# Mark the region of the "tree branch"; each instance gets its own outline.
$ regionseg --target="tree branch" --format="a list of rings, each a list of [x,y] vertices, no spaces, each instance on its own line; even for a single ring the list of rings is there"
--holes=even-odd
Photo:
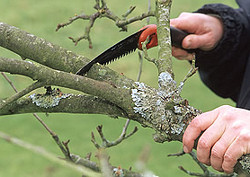
[[[76,75],[73,74],[55,70],[41,65],[28,62],[21,60],[2,58],[0,56],[0,71],[8,72],[14,74],[20,74],[29,77],[34,80],[38,80],[48,85],[52,85],[61,86],[69,88],[87,93],[92,95],[97,96],[110,102],[120,107],[129,114],[134,115],[133,106],[132,108],[133,103],[130,96],[130,90],[122,88],[116,87],[110,83],[97,81],[89,78]]]
[[[155,61],[158,69],[159,74],[163,72],[168,72],[173,78],[172,61],[171,45],[170,34],[170,12],[172,1],[173,0],[157,0],[156,6],[156,10],[157,14],[156,13],[157,19],[158,20],[157,23],[158,23],[157,28],[158,44],[160,47],[158,55],[158,59]]]
[[[15,101],[25,95],[36,89],[41,87],[45,85],[43,84],[45,83],[37,81],[26,88],[19,92],[18,92],[12,96],[6,99],[7,100],[2,100],[2,102],[0,102],[0,110],[5,106],[9,104],[14,101]]]
[[[132,13],[134,11],[135,7],[136,6],[131,6],[129,9],[121,18],[114,14],[108,7],[106,2],[105,1],[101,1],[97,0],[95,5],[94,8],[98,11],[90,15],[86,15],[83,13],[79,15],[75,15],[74,17],[70,18],[68,22],[58,24],[56,30],[57,31],[63,27],[70,25],[70,24],[79,19],[88,20],[89,20],[89,24],[85,27],[85,31],[83,36],[81,36],[76,39],[72,37],[69,37],[77,46],[78,42],[84,39],[88,40],[89,44],[89,47],[92,48],[92,44],[90,36],[90,31],[94,24],[97,18],[102,18],[104,17],[114,21],[117,27],[121,28],[122,31],[127,31],[127,25],[137,21],[140,21],[146,18],[153,16],[155,16],[155,11],[147,10],[149,11],[138,16],[132,17],[128,19],[127,20],[128,15]]]
[[[34,35],[21,30],[13,26],[0,22],[0,46],[5,48],[16,53],[24,58],[28,58],[36,62],[49,67],[55,69],[62,71],[75,73],[77,71],[83,66],[89,62],[89,59],[83,56],[75,54],[71,51],[64,49],[61,47],[51,43],[45,40]],[[129,88],[133,86],[134,81],[112,70],[107,67],[100,65],[94,65],[91,69],[86,76],[93,79],[97,80],[110,82],[119,87],[125,87]]]
[[[92,114],[101,114],[108,115],[112,117],[118,116],[123,117],[127,117],[126,113],[120,108],[109,102],[93,96],[83,95],[76,95],[70,94],[70,96],[66,98],[61,99],[58,105],[57,106],[49,107],[46,108],[38,106],[34,103],[33,103],[31,98],[29,97],[24,97],[17,100],[5,106],[1,109],[0,110],[0,115],[22,114],[27,113],[43,112],[54,113],[71,113]]]

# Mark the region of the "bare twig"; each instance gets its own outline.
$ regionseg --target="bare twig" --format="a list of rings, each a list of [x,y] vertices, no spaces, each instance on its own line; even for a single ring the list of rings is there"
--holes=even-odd
[[[118,139],[117,139],[114,141],[110,141],[106,139],[104,135],[102,130],[103,126],[101,125],[100,125],[96,128],[100,136],[102,141],[102,145],[100,145],[97,143],[93,132],[91,132],[92,139],[91,140],[93,144],[94,144],[97,149],[103,149],[118,145],[120,143],[124,140],[128,138],[137,132],[138,128],[136,126],[133,131],[127,135],[126,134],[127,129],[130,121],[128,120],[127,120],[124,126],[121,134]]]
[[[151,0],[148,0],[148,10],[150,13],[151,9]],[[147,24],[151,23],[150,22],[150,17],[147,17]]]
[[[97,173],[85,167],[77,165],[70,163],[65,162],[61,160],[53,154],[47,151],[43,148],[39,146],[35,146],[29,143],[23,141],[17,138],[11,136],[2,132],[0,132],[0,137],[8,142],[19,146],[36,153],[52,161],[65,167],[67,167],[79,172],[87,176],[97,177],[101,177],[100,173]]]
[[[203,173],[204,174],[200,173],[196,173],[186,170],[183,166],[179,166],[179,169],[191,176],[209,177],[236,177],[236,174],[220,174],[214,173],[210,171],[209,170],[205,165],[200,162],[199,161],[197,158],[196,154],[193,152],[189,153],[189,154],[193,159],[199,166],[202,169]],[[177,156],[177,157],[185,155],[184,151],[182,151],[182,152],[174,154],[167,155],[170,156]]]
[[[179,85],[177,91],[178,89],[178,91],[180,94],[182,90],[185,82],[187,81],[187,79],[191,77],[197,72],[198,68],[199,67],[195,67],[195,60],[192,60],[192,63],[191,68],[187,74],[184,78],[183,81],[181,81]]]
[[[4,72],[1,72],[1,73],[6,80],[11,86],[16,93],[18,92],[12,81],[10,80]]]
[[[146,46],[149,41],[149,37],[147,37],[147,39],[143,42],[142,43],[142,49],[144,56],[145,59],[151,62],[155,63],[156,59],[154,58],[150,58],[147,51],[147,47]]]
[[[126,13],[122,15],[124,21],[125,19],[126,21],[126,19],[128,16],[130,14],[135,10],[136,6],[131,6]]]
[[[98,150],[97,158],[99,159],[101,169],[103,177],[111,177],[112,175],[112,167],[109,162],[109,156],[104,152],[104,148],[103,150],[102,148]]]
[[[142,52],[140,51],[138,51],[139,60],[140,66],[139,64],[139,69],[137,77],[137,80],[135,81],[139,82],[141,77],[142,69],[143,59]]]
[[[43,126],[50,134],[60,149],[64,155],[66,159],[72,161],[69,150],[68,146],[68,142],[67,144],[61,141],[56,133],[51,130],[39,116],[35,113],[33,113],[33,115]]]
[[[48,127],[36,113],[33,113],[33,115],[43,126],[50,134],[53,138],[54,140],[57,144],[65,156],[67,160],[68,159],[72,161],[68,147],[68,143],[64,143],[62,144],[58,136]],[[11,80],[3,73],[2,74],[4,77],[9,83],[14,90],[17,94],[20,93],[16,88]],[[29,90],[29,87],[25,89],[23,90]],[[39,82],[38,83],[38,87],[40,83],[41,84],[43,84]],[[33,87],[30,86],[31,88],[35,88],[35,86]],[[37,82],[33,84],[31,85],[35,85]],[[7,104],[8,104],[7,100],[6,103]]]
[[[97,11],[91,15],[86,15],[83,13],[79,15],[75,15],[74,17],[70,18],[68,22],[58,24],[56,30],[57,31],[62,28],[69,25],[78,19],[89,20],[89,24],[86,26],[85,30],[84,35],[77,38],[69,37],[77,46],[78,42],[84,39],[88,40],[89,44],[89,48],[92,48],[92,44],[90,36],[90,31],[93,26],[96,19],[104,17],[114,21],[117,27],[121,28],[121,31],[127,31],[127,25],[132,23],[138,21],[142,20],[151,16],[155,16],[155,12],[150,10],[152,9],[149,6],[149,11],[138,16],[132,17],[128,19],[127,18],[134,10],[136,8],[135,6],[131,6],[121,18],[117,16],[108,8],[107,3],[103,0],[94,0],[97,2],[96,3],[94,7]]]
[[[176,156],[175,157],[177,156],[178,157],[186,154],[185,153],[184,151],[181,152],[172,154],[168,154],[168,157]]]
[[[100,147],[101,146],[97,143],[93,132],[91,132],[91,141],[95,146],[98,150]]]
[[[37,81],[26,88],[19,92],[12,87],[15,91],[17,93],[3,101],[2,105],[1,103],[0,105],[0,109],[4,107],[6,105],[18,99],[34,90],[43,86],[44,86],[44,83],[39,81]],[[11,82],[11,83],[9,82],[10,84],[14,84]]]

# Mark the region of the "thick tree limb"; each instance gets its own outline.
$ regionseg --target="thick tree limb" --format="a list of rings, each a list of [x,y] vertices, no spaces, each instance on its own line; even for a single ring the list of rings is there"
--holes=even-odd
[[[34,64],[34,63],[21,60],[2,58],[0,58],[0,71],[23,75],[29,77],[34,80],[38,80],[41,81],[47,85],[53,85],[65,87],[73,89],[84,92],[88,94],[94,95],[109,101],[116,105],[118,105],[129,114],[135,115],[132,107],[133,103],[130,96],[130,90],[116,87],[109,83],[97,81],[89,78],[80,76],[65,72],[52,69],[38,64]]]
[[[126,117],[126,113],[120,108],[109,102],[93,96],[83,95],[73,95],[73,94],[68,97],[60,100],[59,104],[56,106],[46,108],[38,106],[34,103],[33,103],[31,98],[29,97],[24,97],[5,106],[1,109],[0,110],[0,115],[22,114],[25,113],[45,112],[52,113],[71,113],[92,114],[102,114],[106,115],[115,116]]]
[[[32,60],[48,67],[62,71],[75,73],[81,67],[89,62],[89,59],[83,56],[75,54],[71,51],[64,49],[61,47],[51,43],[45,40],[34,35],[21,30],[13,26],[0,22],[0,46],[1,46],[9,50],[14,52],[19,55],[23,58],[28,58]],[[117,73],[107,67],[98,65],[94,65],[88,73],[87,77],[97,80],[110,82],[117,86],[122,87],[132,87],[133,83],[131,79],[127,78],[119,73]]]

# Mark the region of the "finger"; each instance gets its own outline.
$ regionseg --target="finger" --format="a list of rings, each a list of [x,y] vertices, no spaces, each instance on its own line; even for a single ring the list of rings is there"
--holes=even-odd
[[[218,116],[218,112],[216,108],[215,110],[208,112],[202,114],[193,119],[185,131],[183,137],[183,147],[185,152],[187,153],[191,152],[192,149],[194,145],[194,142],[198,137],[201,133],[203,131],[207,129],[214,121],[217,117]]]
[[[233,142],[229,147],[226,152],[224,156],[224,160],[222,164],[222,167],[225,173],[232,173],[234,167],[237,162],[237,161],[242,155],[250,153],[250,135],[249,130],[245,130],[247,131],[242,131],[238,137]]]
[[[195,15],[197,14],[190,13],[186,13],[184,12],[183,14],[182,12],[178,18],[175,18],[170,20],[170,25],[185,31],[191,33],[195,33],[195,32],[197,28],[197,20],[200,18]],[[192,18],[192,20],[189,19]]]
[[[199,140],[198,139],[197,152],[197,157],[199,161],[203,163],[209,165],[213,163],[211,162],[210,161],[210,154],[211,150],[214,145],[222,136],[225,130],[225,126],[224,122],[220,119],[218,118],[207,128],[201,136]]]
[[[226,130],[223,134],[221,138],[215,143],[211,151],[210,162],[213,168],[217,170],[218,171],[224,171],[222,167],[222,165],[224,158],[225,153],[228,148],[232,143],[235,139],[237,135],[238,134],[234,134],[236,133],[230,130]]]
[[[176,58],[180,60],[190,60],[190,61],[195,59],[195,54],[193,53],[189,53],[186,51],[182,49],[172,46],[172,55]]]

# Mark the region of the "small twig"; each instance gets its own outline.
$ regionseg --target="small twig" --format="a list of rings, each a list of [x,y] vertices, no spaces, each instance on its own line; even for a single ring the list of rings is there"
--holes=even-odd
[[[148,0],[148,10],[150,13],[151,9],[151,0]],[[150,17],[147,17],[147,24],[151,23],[150,22]]]
[[[101,146],[97,143],[93,132],[91,132],[91,141],[95,146],[98,150],[100,147]]]
[[[189,153],[189,154],[193,159],[199,166],[202,169],[203,173],[204,174],[199,173],[195,173],[187,170],[182,166],[178,166],[180,167],[178,168],[187,174],[191,176],[209,177],[235,177],[235,174],[217,174],[210,171],[209,170],[205,165],[200,162],[199,161],[197,158],[196,154],[193,152]],[[183,150],[182,152],[173,154],[169,154],[168,157],[172,156],[176,156],[177,157],[185,155],[185,153]]]
[[[18,92],[12,81],[10,80],[4,72],[1,72],[1,73],[6,80],[11,86],[16,93]]]
[[[120,27],[120,28],[132,23],[138,21],[140,21],[146,18],[150,17],[155,16],[155,11],[148,11],[150,12],[142,13],[142,14],[138,16],[132,17],[126,20],[118,20],[116,23],[117,26]]]
[[[144,58],[149,61],[155,63],[156,59],[154,58],[150,58],[147,51],[147,47],[146,46],[149,41],[149,35],[146,40],[143,42],[142,43],[142,50],[144,54]]]
[[[79,14],[81,15],[75,15],[74,17],[70,18],[68,22],[58,24],[56,30],[57,31],[62,28],[71,24],[78,19],[89,20],[89,24],[86,26],[85,30],[84,35],[77,38],[69,37],[77,46],[78,42],[84,39],[88,40],[89,44],[89,47],[92,48],[92,44],[90,36],[90,31],[93,26],[94,26],[95,19],[104,17],[114,21],[117,27],[121,28],[121,31],[127,31],[127,25],[132,23],[138,21],[142,20],[151,16],[155,16],[155,11],[153,11],[149,10],[149,11],[138,16],[132,17],[128,19],[127,20],[128,15],[132,13],[134,11],[135,7],[136,6],[131,6],[128,11],[124,14],[123,13],[122,18],[120,18],[113,13],[107,6],[107,3],[103,0],[95,0],[96,3],[94,7],[97,11],[91,15]],[[151,7],[148,8],[151,9]]]
[[[204,174],[209,173],[208,169],[205,165],[200,162],[199,161],[195,153],[193,152],[189,153],[189,154],[193,159],[199,166],[202,170],[203,170]]]
[[[68,145],[70,141],[71,140],[66,140],[68,141],[63,141],[62,143],[64,146],[66,150],[66,152],[65,157],[69,160],[73,161],[71,157],[71,155]]]
[[[195,60],[192,60],[191,67],[190,71],[188,73],[185,77],[182,82],[184,83],[187,79],[191,77],[197,72],[198,68],[199,67],[195,67]]]
[[[139,64],[139,69],[137,77],[137,80],[135,81],[139,82],[141,77],[142,71],[143,57],[141,52],[139,50],[138,52],[139,60],[140,66]]]
[[[209,170],[205,165],[200,162],[199,161],[197,158],[196,154],[193,152],[192,152],[188,154],[193,158],[193,159],[199,166],[202,169],[203,173],[204,174],[200,173],[196,173],[186,170],[183,166],[179,166],[179,169],[186,173],[187,174],[191,176],[209,177],[236,177],[235,175],[237,174],[217,174],[210,171]],[[185,153],[183,150],[182,152],[174,154],[167,155],[170,156],[175,156],[179,157],[180,156],[185,155]]]
[[[2,101],[4,102],[1,104],[0,105],[0,109],[4,107],[4,106],[9,104],[14,101],[29,93],[34,90],[43,86],[44,86],[44,83],[39,81],[37,81],[26,88],[19,92],[17,92],[17,90],[12,87],[15,91],[17,93],[8,98]],[[13,83],[8,81],[9,83],[13,85]]]
[[[72,161],[69,150],[67,144],[66,145],[61,143],[61,142],[58,136],[48,127],[36,113],[33,113],[33,115],[43,126],[50,134],[65,156],[67,160],[68,159]],[[38,81],[25,89],[23,91],[19,92],[18,91],[11,80],[3,73],[2,74],[6,80],[7,80],[18,96],[19,96],[29,91],[31,91],[37,87],[39,87],[43,85],[44,84]],[[15,99],[15,100],[19,98],[16,95]],[[8,101],[6,101],[5,104],[8,104]],[[64,149],[63,144],[65,147]],[[9,100],[11,100],[10,98]]]
[[[92,155],[92,153],[90,151],[87,155],[86,153],[85,159],[90,160]]]
[[[50,134],[60,149],[64,155],[66,159],[72,161],[72,160],[68,146],[69,141],[69,139],[67,143],[63,142],[61,142],[61,141],[57,134],[51,130],[39,116],[35,113],[33,113],[33,115],[43,126]]]
[[[130,134],[126,135],[126,132],[130,121],[128,120],[127,120],[123,128],[121,135],[120,134],[119,138],[114,141],[108,141],[105,137],[102,130],[103,126],[101,125],[100,125],[96,128],[100,136],[102,141],[102,145],[100,145],[96,142],[95,137],[93,132],[91,132],[91,138],[92,136],[91,140],[93,144],[94,144],[97,149],[105,148],[103,149],[118,145],[120,143],[124,140],[128,138],[137,132],[138,128],[136,126],[134,129]]]
[[[111,177],[112,175],[112,168],[109,162],[109,158],[107,154],[103,151],[105,150],[101,148],[101,149],[98,150],[97,158],[99,159],[101,169],[103,177]]]
[[[146,166],[147,161],[148,162],[150,155],[149,157],[150,153],[150,146],[145,146],[140,154],[138,159],[136,163],[136,168],[144,174],[141,176],[153,177],[157,177],[153,172],[148,170]]]
[[[85,167],[77,165],[70,163],[65,162],[61,160],[53,154],[47,151],[43,148],[39,146],[35,146],[29,143],[23,141],[19,139],[6,134],[2,132],[0,132],[0,137],[8,142],[24,148],[31,151],[36,153],[52,161],[65,167],[65,166],[81,173],[87,176],[97,177],[101,177],[101,174],[99,173],[94,172],[91,170]]]
[[[56,136],[56,134],[48,127],[36,113],[33,114],[33,115],[44,127],[51,135],[52,136]]]
[[[172,157],[173,156],[177,157],[185,155],[185,152],[183,151],[179,153],[169,154],[168,153],[168,157]]]
[[[195,67],[195,60],[192,60],[192,62],[191,66],[192,64],[191,68],[187,74],[184,78],[183,81],[181,81],[179,85],[177,91],[178,89],[178,91],[180,94],[182,90],[185,82],[186,82],[188,78],[192,77],[197,71],[198,69],[198,67]]]
[[[191,176],[199,176],[204,177],[204,175],[199,173],[194,173],[189,171],[185,169],[181,166],[177,167],[182,171]]]
[[[129,15],[135,10],[136,6],[131,6],[126,13],[122,15],[123,19],[125,20],[128,16]]]

